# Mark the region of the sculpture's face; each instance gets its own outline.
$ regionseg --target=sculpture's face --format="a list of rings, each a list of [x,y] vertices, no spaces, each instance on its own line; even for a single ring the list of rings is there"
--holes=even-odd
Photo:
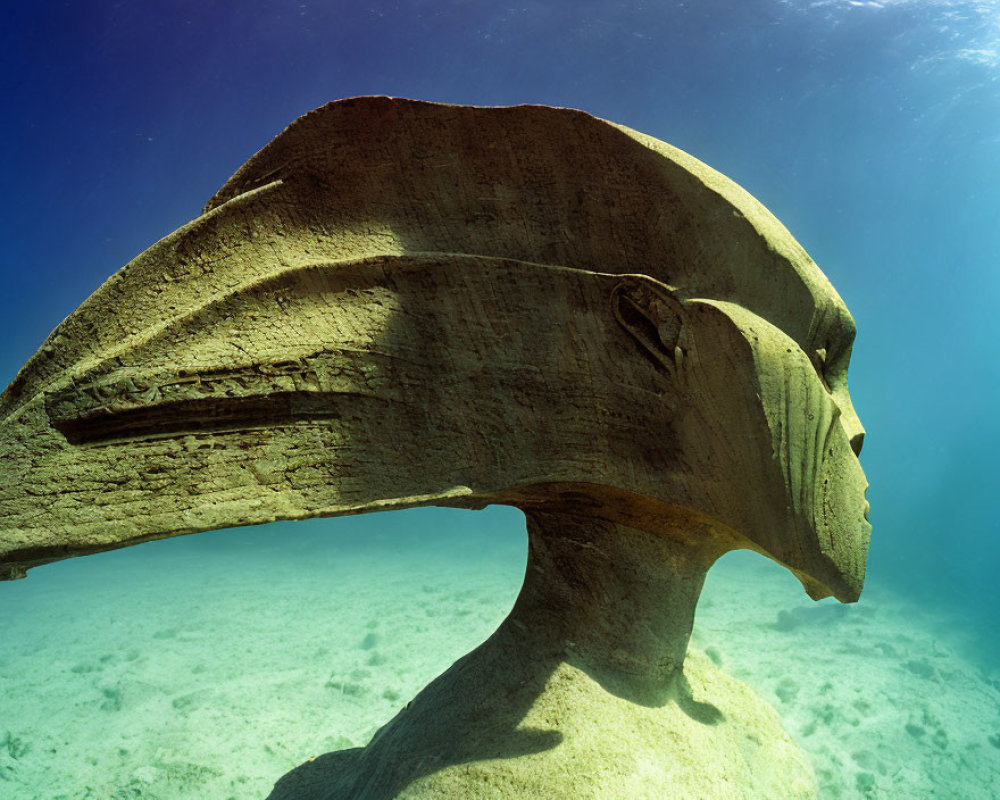
[[[754,530],[754,541],[798,574],[811,594],[824,597],[827,593],[808,579],[817,576],[842,599],[856,598],[862,588],[870,529],[865,491],[868,485],[858,459],[865,432],[852,404],[847,385],[847,371],[854,334],[854,323],[839,297],[832,293],[816,299],[821,323],[804,346],[748,309],[728,303],[712,303],[732,320],[750,347],[760,409],[770,434],[769,469],[765,468],[758,489],[762,498],[768,498],[776,516],[768,523],[770,530]],[[815,546],[829,567],[828,571],[814,565],[806,571],[796,557],[804,546]],[[727,434],[738,439],[746,433],[734,429]],[[795,531],[775,536],[791,523]]]
[[[864,433],[847,391],[847,369],[854,332],[853,320],[829,283],[789,276],[773,307],[758,303],[699,298],[682,300],[684,291],[636,275],[619,286],[617,319],[659,366],[665,402],[659,404],[659,418],[651,410],[645,439],[674,454],[668,463],[658,465],[648,456],[639,469],[656,478],[641,493],[690,510],[727,528],[738,546],[759,550],[795,572],[813,596],[833,594],[845,601],[861,593],[870,527],[867,522],[866,481],[857,458]],[[777,301],[804,294],[808,301],[790,309]],[[780,320],[782,328],[765,317]]]

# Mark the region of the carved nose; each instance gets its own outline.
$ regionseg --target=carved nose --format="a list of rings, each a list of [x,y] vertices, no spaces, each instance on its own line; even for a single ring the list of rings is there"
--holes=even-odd
[[[846,433],[851,447],[856,457],[860,457],[865,437],[865,430],[854,408],[849,395],[845,389],[836,395],[835,400],[837,406],[841,413],[840,418],[841,423]]]

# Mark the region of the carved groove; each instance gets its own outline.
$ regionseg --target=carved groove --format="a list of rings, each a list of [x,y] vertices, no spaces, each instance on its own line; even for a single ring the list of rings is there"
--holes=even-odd
[[[54,421],[54,425],[72,445],[105,444],[123,441],[152,439],[190,434],[234,432],[277,427],[339,418],[341,414],[336,402],[350,395],[322,392],[283,392],[269,395],[244,398],[205,398],[177,401],[115,411],[105,411],[78,418]]]

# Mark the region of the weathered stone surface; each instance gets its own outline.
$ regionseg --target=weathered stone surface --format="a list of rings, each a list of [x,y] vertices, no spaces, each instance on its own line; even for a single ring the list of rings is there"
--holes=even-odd
[[[278,785],[276,797],[536,797],[565,784],[567,797],[777,796],[747,776],[782,775],[808,797],[808,770],[773,720],[744,698],[705,721],[681,674],[702,577],[716,557],[733,548],[751,548],[792,569],[812,596],[855,600],[862,587],[869,532],[858,451],[864,434],[847,395],[846,373],[855,327],[841,299],[792,236],[748,193],[690,156],[639,133],[567,109],[458,107],[384,98],[361,98],[331,104],[301,118],[239,170],[199,216],[117,272],[57,328],[0,399],[0,577],[17,577],[38,564],[156,538],[228,526],[430,504],[473,507],[506,502],[527,512],[532,550],[525,587],[511,616],[496,636],[432,684],[361,755],[314,761],[304,790],[300,772]],[[644,766],[612,767],[603,718],[623,720],[630,752],[648,754]],[[522,736],[518,725],[538,717],[553,733]],[[570,752],[580,762],[561,778],[555,766]]]

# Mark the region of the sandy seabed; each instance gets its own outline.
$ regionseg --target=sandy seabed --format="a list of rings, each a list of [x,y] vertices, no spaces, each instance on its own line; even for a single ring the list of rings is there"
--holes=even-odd
[[[237,800],[265,797],[278,777],[308,758],[333,750],[361,746],[428,682],[488,636],[506,615],[520,586],[526,540],[518,513],[504,508],[485,529],[470,512],[423,510],[378,515],[380,524],[330,520],[187,537],[35,569],[25,581],[0,585],[0,799],[9,800]],[[691,644],[753,687],[778,709],[788,731],[812,759],[824,798],[923,798],[969,800],[1000,798],[1000,666],[976,659],[959,622],[910,605],[871,579],[860,604],[812,603],[789,574],[754,555],[736,552],[723,559],[709,575]],[[443,519],[449,530],[466,526],[468,535],[435,533]]]

